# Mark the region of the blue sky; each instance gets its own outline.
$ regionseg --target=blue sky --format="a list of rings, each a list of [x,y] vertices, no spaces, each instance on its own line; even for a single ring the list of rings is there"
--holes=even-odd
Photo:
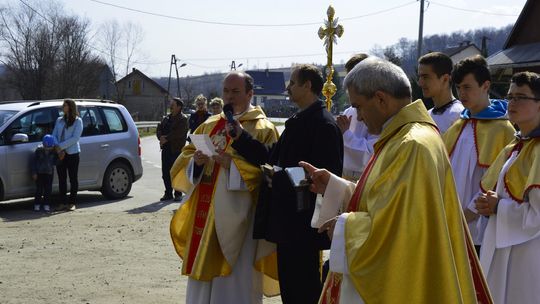
[[[226,71],[232,59],[247,68],[283,67],[295,63],[325,63],[324,46],[316,33],[325,18],[328,5],[332,4],[345,29],[344,35],[335,47],[334,63],[342,62],[355,52],[368,52],[375,45],[386,46],[397,42],[400,37],[416,39],[418,35],[419,2],[414,0],[358,1],[347,0],[330,2],[314,0],[273,0],[269,1],[239,0],[220,1],[146,0],[61,0],[67,11],[87,18],[91,23],[94,32],[103,21],[114,19],[121,23],[129,21],[140,24],[144,31],[144,38],[136,67],[151,76],[168,76],[170,55],[174,54],[187,65],[180,70],[181,75],[199,75],[205,72]],[[485,27],[501,27],[515,22],[526,0],[478,0],[474,1],[456,0],[435,0],[425,4],[424,35],[474,29]],[[272,25],[318,23],[298,26],[236,26],[191,22],[145,14],[110,6],[99,2],[122,6],[137,10],[179,18],[186,18],[204,21],[255,25],[268,24]],[[15,5],[17,0],[3,0]]]

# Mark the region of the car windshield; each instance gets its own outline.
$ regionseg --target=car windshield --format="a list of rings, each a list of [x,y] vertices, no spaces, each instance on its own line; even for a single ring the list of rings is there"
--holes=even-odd
[[[0,126],[4,125],[13,115],[17,113],[17,111],[1,110],[0,111]]]

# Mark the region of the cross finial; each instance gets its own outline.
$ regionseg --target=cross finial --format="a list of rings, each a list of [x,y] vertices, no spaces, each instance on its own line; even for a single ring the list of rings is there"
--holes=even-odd
[[[344,29],[342,25],[338,23],[338,18],[334,19],[335,13],[334,8],[330,5],[327,10],[328,19],[324,21],[324,26],[319,27],[318,33],[319,37],[324,40],[324,43],[327,54],[327,80],[323,88],[323,94],[326,98],[326,102],[327,110],[330,111],[332,104],[332,96],[334,96],[337,90],[336,85],[332,81],[334,70],[332,64],[333,44],[337,44],[337,39],[343,35]]]

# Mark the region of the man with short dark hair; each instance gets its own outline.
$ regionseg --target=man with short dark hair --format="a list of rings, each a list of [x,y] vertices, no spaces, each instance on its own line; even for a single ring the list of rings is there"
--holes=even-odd
[[[444,54],[439,52],[433,52],[422,56],[418,61],[418,83],[422,90],[423,96],[432,100],[435,106],[428,112],[437,124],[442,135],[459,117],[464,108],[460,101],[453,96],[451,86],[452,80],[451,76],[453,65],[451,58]]]
[[[271,179],[271,186],[263,182],[256,213],[256,223],[254,237],[264,239],[277,244],[279,283],[283,303],[288,304],[317,303],[322,287],[320,270],[321,250],[328,249],[330,244],[328,237],[311,227],[311,220],[315,207],[316,194],[306,191],[308,205],[298,208],[297,191],[293,186],[285,170],[276,170]],[[303,64],[293,67],[287,90],[290,98],[300,110],[286,121],[284,130],[278,142],[274,145],[264,145],[237,126],[237,134],[232,145],[237,151],[249,161],[257,165],[268,164],[281,168],[298,167],[299,161],[306,159],[340,176],[342,170],[343,148],[342,135],[332,116],[326,109],[322,101],[318,99],[323,86],[322,74],[316,66]]]
[[[474,244],[478,253],[482,242],[485,228],[487,224],[487,219],[476,214],[467,206],[474,205],[475,197],[479,191],[480,182],[483,175],[496,158],[498,154],[514,137],[515,130],[507,117],[507,104],[506,100],[489,99],[489,91],[491,83],[491,76],[487,63],[483,57],[479,55],[461,60],[455,67],[452,73],[452,78],[456,85],[459,97],[466,110],[461,113],[460,117],[442,136],[448,151],[458,193]]]
[[[189,196],[176,212],[171,221],[170,232],[175,249],[182,260],[182,274],[188,276],[186,304],[213,304],[224,303],[253,304],[262,303],[262,293],[275,294],[279,292],[270,288],[277,285],[277,270],[275,252],[275,246],[263,240],[254,240],[252,236],[256,200],[261,178],[261,169],[247,162],[231,145],[233,141],[226,131],[227,120],[225,114],[221,113],[210,117],[196,129],[195,135],[208,135],[216,152],[215,156],[206,155],[193,144],[187,145],[171,169],[174,187],[183,191]],[[223,99],[226,105],[231,107],[233,116],[253,138],[269,145],[277,141],[278,132],[259,106],[252,106],[250,102],[253,95],[252,78],[246,72],[235,72],[228,73],[223,82]]]
[[[170,100],[170,114],[166,115],[158,125],[156,131],[156,135],[159,141],[161,150],[162,172],[162,177],[165,188],[165,193],[160,199],[160,201],[172,200],[180,201],[182,197],[182,193],[175,190],[173,195],[173,189],[171,185],[171,181],[170,170],[175,160],[180,155],[182,148],[185,146],[188,128],[187,116],[182,113],[183,105],[183,101],[179,98],[175,97]]]

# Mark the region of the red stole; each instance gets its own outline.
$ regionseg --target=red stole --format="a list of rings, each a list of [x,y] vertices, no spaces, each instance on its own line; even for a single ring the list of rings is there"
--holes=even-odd
[[[191,237],[188,256],[186,262],[186,275],[190,275],[192,273],[192,269],[199,247],[207,220],[208,215],[215,186],[220,167],[218,163],[214,163],[214,166],[210,180],[201,179],[201,180],[198,186],[198,199],[196,205],[196,210],[194,224]],[[217,133],[222,131],[225,127],[226,122],[224,118],[221,118],[212,130],[209,135],[211,137]],[[226,145],[228,145],[230,141],[230,137],[226,135]]]

